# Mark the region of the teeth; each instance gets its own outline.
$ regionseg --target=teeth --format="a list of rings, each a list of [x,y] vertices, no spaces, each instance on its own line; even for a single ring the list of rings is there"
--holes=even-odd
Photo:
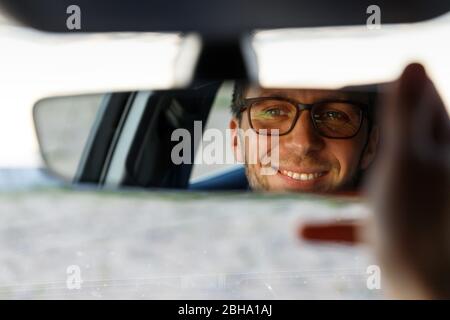
[[[296,180],[304,181],[316,179],[322,176],[324,174],[320,172],[314,173],[300,173],[284,170],[282,170],[282,174],[290,177]]]

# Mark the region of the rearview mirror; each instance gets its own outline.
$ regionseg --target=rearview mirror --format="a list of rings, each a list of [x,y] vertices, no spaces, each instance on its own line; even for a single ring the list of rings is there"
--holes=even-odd
[[[182,90],[122,92],[50,98],[39,101],[34,107],[34,117],[42,155],[49,169],[65,179],[77,183],[89,183],[102,186],[204,190],[262,190],[280,192],[312,192],[357,191],[375,158],[378,142],[378,129],[375,119],[376,86],[350,87],[337,90],[302,89],[267,89],[239,81],[206,83]]]

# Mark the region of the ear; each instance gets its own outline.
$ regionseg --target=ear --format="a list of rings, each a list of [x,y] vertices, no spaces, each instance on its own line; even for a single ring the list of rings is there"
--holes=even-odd
[[[240,129],[239,120],[235,117],[234,117],[230,120],[229,127],[231,131],[231,145],[235,158],[239,163],[243,163],[244,161],[243,153],[242,152],[240,143],[239,130]]]
[[[379,127],[375,125],[372,129],[370,134],[368,143],[364,151],[364,153],[361,162],[361,169],[364,170],[368,168],[372,163],[375,158],[378,146],[379,140]]]

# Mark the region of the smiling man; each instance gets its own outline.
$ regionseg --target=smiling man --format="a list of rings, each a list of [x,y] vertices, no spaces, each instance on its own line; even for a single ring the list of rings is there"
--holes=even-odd
[[[232,108],[233,116],[229,126],[232,131],[232,147],[237,159],[245,164],[247,178],[251,189],[268,191],[329,192],[352,191],[357,190],[363,174],[369,167],[375,157],[379,136],[378,129],[373,122],[373,105],[375,95],[367,91],[346,89],[337,91],[327,90],[295,89],[265,89],[236,82],[234,90]],[[269,143],[261,158],[261,150],[255,150],[257,143],[248,141],[242,133],[251,130],[256,134],[257,140],[265,139],[269,136],[277,135],[278,164],[275,169],[275,174],[265,174],[263,169],[269,165],[262,161],[249,161],[249,156],[255,152],[259,154],[258,160],[268,156],[275,150],[273,143]]]

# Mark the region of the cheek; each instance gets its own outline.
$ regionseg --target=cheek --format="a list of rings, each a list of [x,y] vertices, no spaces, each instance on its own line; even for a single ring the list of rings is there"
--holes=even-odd
[[[328,144],[328,149],[330,153],[335,159],[339,168],[339,178],[344,179],[350,175],[352,175],[358,170],[359,160],[361,152],[361,148],[358,141],[348,140],[337,140]]]
[[[366,140],[366,125],[364,122],[363,126],[357,135],[357,136],[351,139],[335,140],[328,140],[327,146],[331,154],[332,154],[339,164],[340,168],[339,176],[341,180],[352,177],[359,169],[360,161],[364,145],[364,141]]]
[[[270,156],[274,152],[279,153],[279,137],[274,137],[259,135],[250,128],[247,118],[243,118],[241,122],[240,128],[242,134],[240,142],[244,144],[245,155],[245,159],[247,163],[255,164],[260,163],[262,158],[269,155]],[[274,155],[277,160],[279,158]]]
[[[247,165],[246,167],[247,173],[247,177],[250,185],[253,190],[265,191],[269,191],[273,189],[273,187],[270,182],[269,178],[270,176],[260,174],[260,166],[258,165]]]
[[[245,136],[246,135],[242,136],[242,133],[245,133],[249,128],[248,122],[246,117],[244,116],[246,115],[242,115],[242,119],[240,121],[239,128],[239,132],[241,135],[238,135],[238,147],[240,151],[241,149],[241,154],[243,153],[245,160],[245,162],[248,162],[248,158],[250,147],[248,141],[245,137]]]

